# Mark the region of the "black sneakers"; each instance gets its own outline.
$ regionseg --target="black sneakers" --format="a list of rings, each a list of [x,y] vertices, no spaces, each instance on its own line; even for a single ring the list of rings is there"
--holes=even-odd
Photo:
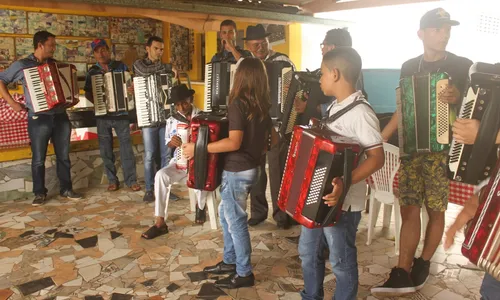
[[[144,196],[143,201],[147,203],[154,202],[155,200],[155,198],[152,191],[146,191]]]
[[[82,199],[82,195],[71,190],[68,190],[60,194],[61,197],[66,198],[72,200],[78,200]]]
[[[404,269],[394,267],[391,272],[389,279],[382,285],[371,289],[371,293],[376,296],[382,296],[386,297],[397,296],[415,292],[416,289],[409,274]]]
[[[44,194],[38,194],[40,195],[35,195],[35,197],[32,203],[33,206],[40,206],[44,204],[46,199],[46,195]]]
[[[428,278],[430,270],[430,261],[426,261],[421,257],[419,258],[414,258],[413,263],[413,265],[410,276],[415,286],[416,290],[418,290],[422,288],[425,284]]]
[[[220,287],[218,288],[235,289],[245,287],[250,287],[255,285],[255,278],[253,273],[247,276],[243,277],[242,277],[235,273],[225,278],[215,281],[215,286]]]

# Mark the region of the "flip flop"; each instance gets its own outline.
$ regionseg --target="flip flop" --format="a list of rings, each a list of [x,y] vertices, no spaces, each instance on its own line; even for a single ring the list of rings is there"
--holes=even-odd
[[[168,233],[168,228],[165,224],[165,227],[158,228],[155,224],[146,231],[147,232],[142,233],[141,237],[145,239],[153,239],[157,237]]]

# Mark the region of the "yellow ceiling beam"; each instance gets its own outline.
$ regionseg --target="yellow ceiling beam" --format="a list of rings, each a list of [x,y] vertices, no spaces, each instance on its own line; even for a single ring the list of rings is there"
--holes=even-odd
[[[302,8],[309,12],[316,13],[337,11],[346,10],[365,8],[387,6],[407,4],[417,3],[424,2],[431,2],[442,1],[440,0],[358,0],[337,2],[336,0],[316,0],[303,5]]]

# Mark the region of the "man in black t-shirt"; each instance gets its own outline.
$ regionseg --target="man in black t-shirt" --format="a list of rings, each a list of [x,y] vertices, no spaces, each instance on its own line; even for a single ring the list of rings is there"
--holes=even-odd
[[[401,163],[399,171],[399,183],[402,224],[400,235],[400,254],[398,265],[392,269],[389,279],[381,286],[374,288],[370,291],[378,296],[388,295],[392,296],[414,292],[423,287],[429,275],[430,261],[441,241],[444,229],[445,212],[447,208],[449,185],[446,171],[447,165],[447,151],[417,154],[401,158]],[[424,49],[424,54],[409,60],[403,64],[401,71],[401,78],[420,73],[429,73],[446,72],[452,77],[452,82],[437,99],[450,105],[452,110],[457,111],[466,85],[469,69],[472,63],[469,59],[463,58],[446,51],[446,47],[450,36],[451,26],[459,25],[459,22],[451,20],[449,14],[441,8],[437,8],[426,13],[421,19],[418,34],[423,43]],[[429,217],[423,251],[420,258],[414,258],[415,253],[420,239],[420,211],[424,203]],[[381,133],[385,141],[397,130],[397,117],[395,113],[390,122]]]

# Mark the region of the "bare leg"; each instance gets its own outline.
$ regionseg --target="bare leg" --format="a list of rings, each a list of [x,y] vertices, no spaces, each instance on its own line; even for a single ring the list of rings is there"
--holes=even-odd
[[[442,239],[443,234],[445,225],[445,212],[437,211],[433,211],[427,207],[427,211],[429,216],[429,221],[426,230],[426,234],[424,244],[424,246],[421,257],[427,261],[431,259],[440,243]]]
[[[413,260],[420,238],[421,225],[420,218],[420,214],[421,208],[417,206],[411,205],[406,206],[401,206],[402,226],[400,236],[401,236],[400,243],[400,252],[398,266],[399,268],[403,268],[405,270],[409,273],[413,264]]]

